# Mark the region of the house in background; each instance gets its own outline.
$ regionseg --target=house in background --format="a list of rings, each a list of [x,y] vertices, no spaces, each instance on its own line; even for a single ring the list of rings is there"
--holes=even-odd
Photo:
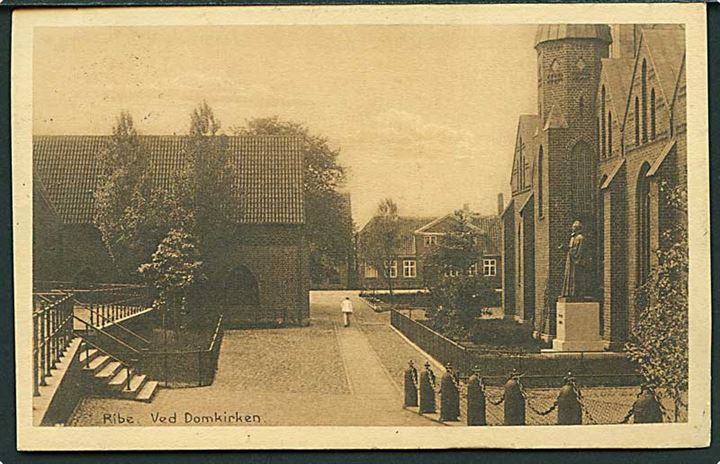
[[[204,251],[205,270],[213,299],[207,304],[221,307],[228,324],[251,322],[264,317],[303,324],[309,319],[309,259],[305,239],[305,211],[303,188],[303,154],[295,139],[279,137],[228,137],[229,156],[236,186],[236,197],[227,199],[230,212],[228,219],[234,226],[231,236],[223,238]],[[36,219],[34,229],[35,281],[49,279],[66,282],[115,283],[122,281],[93,221],[95,203],[94,194],[100,179],[99,155],[111,138],[104,136],[35,136],[33,142],[34,178],[40,180],[35,184],[34,213]],[[162,188],[184,164],[186,136],[141,136],[140,141],[149,156],[151,182]],[[49,255],[48,243],[58,244]]]
[[[433,247],[442,241],[443,237],[458,224],[454,212],[443,216],[434,218],[422,217],[399,217],[401,244],[396,251],[396,259],[390,263],[390,277],[393,281],[393,289],[425,289],[428,283],[426,278],[427,270],[427,257]],[[471,217],[471,227],[476,228],[482,241],[483,253],[481,258],[471,271],[480,274],[493,281],[497,289],[501,292],[502,274],[501,249],[501,225],[499,216],[484,216],[472,213],[465,207]],[[360,287],[369,290],[387,290],[387,282],[380,271],[360,256],[358,256],[359,267],[358,271]],[[372,218],[358,234],[361,235],[371,229],[376,219]]]

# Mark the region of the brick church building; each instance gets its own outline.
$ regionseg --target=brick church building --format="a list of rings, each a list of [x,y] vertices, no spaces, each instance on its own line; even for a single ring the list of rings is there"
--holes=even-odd
[[[234,232],[213,249],[205,250],[206,274],[213,283],[214,305],[220,305],[228,323],[254,322],[263,318],[303,324],[309,318],[309,261],[305,238],[305,217],[303,187],[303,154],[295,140],[281,137],[227,137],[230,160],[236,186],[236,198],[227,199],[234,207]],[[34,285],[79,285],[122,282],[93,222],[94,194],[100,179],[98,156],[110,139],[106,136],[35,136],[33,142],[34,182],[34,228],[33,245]],[[140,140],[150,159],[150,176],[154,185],[163,186],[184,163],[186,136],[141,136]]]
[[[535,335],[550,341],[556,334],[555,303],[562,286],[566,253],[559,247],[568,242],[572,222],[580,220],[593,251],[595,298],[601,303],[600,330],[608,350],[621,349],[636,318],[635,290],[647,280],[654,261],[654,250],[660,246],[662,233],[674,220],[687,221],[672,214],[664,203],[660,185],[686,183],[686,104],[684,28],[678,25],[539,25],[536,35],[537,67],[537,114],[519,116],[511,178],[512,199],[503,211],[504,313],[533,324]]]

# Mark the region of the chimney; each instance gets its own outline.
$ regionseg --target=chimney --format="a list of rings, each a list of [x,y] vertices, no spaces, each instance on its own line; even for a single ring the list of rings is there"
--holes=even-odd
[[[498,216],[501,216],[504,210],[504,200],[503,193],[499,193],[497,196],[497,206]]]

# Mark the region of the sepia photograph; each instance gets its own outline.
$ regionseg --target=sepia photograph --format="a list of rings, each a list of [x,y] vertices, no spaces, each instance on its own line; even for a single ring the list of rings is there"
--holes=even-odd
[[[19,446],[25,449],[423,447],[701,446],[709,441],[709,267],[705,52],[688,44],[705,38],[703,5],[662,5],[580,10],[561,5],[524,11],[494,7],[227,8],[218,10],[164,9],[23,12],[16,14],[13,95],[15,210],[24,209],[15,225],[16,333]],[[80,442],[85,429],[101,442]]]

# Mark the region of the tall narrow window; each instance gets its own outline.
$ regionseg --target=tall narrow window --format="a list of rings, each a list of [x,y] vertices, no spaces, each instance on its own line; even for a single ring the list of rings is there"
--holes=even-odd
[[[647,110],[647,64],[645,60],[643,60],[642,67],[641,83],[642,113],[642,141],[643,143],[647,142],[648,138]]]
[[[601,123],[601,157],[605,158],[607,153],[606,146],[606,124],[604,116]],[[606,112],[606,90],[603,84],[601,91],[601,115],[605,116]]]
[[[640,136],[639,138],[640,130],[640,124],[639,117],[640,119],[639,105],[639,101],[637,95],[635,98],[635,144],[639,146],[640,140]]]
[[[641,168],[637,182],[636,194],[637,196],[637,223],[636,232],[637,254],[637,269],[638,287],[646,283],[649,277],[650,272],[651,254],[650,233],[651,227],[650,216],[650,207],[651,203],[650,194],[650,182],[646,175],[650,167],[647,162]]]
[[[539,150],[538,159],[538,188],[537,192],[538,204],[538,217],[541,218],[544,216],[543,193],[544,193],[543,178],[544,162],[544,158],[543,147],[541,146]]]
[[[518,245],[517,252],[517,261],[518,277],[517,282],[522,285],[523,279],[522,275],[523,261],[523,254],[522,231],[522,225],[520,224],[517,231],[517,241]]]
[[[519,182],[519,190],[523,190],[525,186],[525,169],[524,150],[523,152],[524,146],[522,138],[519,138],[519,151],[518,155],[519,167],[518,166],[519,172],[518,176]]]
[[[612,156],[613,148],[613,129],[612,112],[608,112],[607,117],[608,138],[607,141],[607,156],[610,157]]]
[[[601,151],[601,142],[600,123],[601,117],[597,117],[599,118],[596,118],[596,127],[597,147],[597,152],[599,156],[602,156]]]
[[[569,162],[571,184],[569,190],[570,202],[572,206],[572,216],[575,218],[582,218],[591,213],[593,209],[592,203],[595,172],[594,165],[594,158],[591,146],[580,140],[572,149]]]
[[[652,87],[650,95],[650,137],[653,141],[656,137],[656,98],[655,89]]]

